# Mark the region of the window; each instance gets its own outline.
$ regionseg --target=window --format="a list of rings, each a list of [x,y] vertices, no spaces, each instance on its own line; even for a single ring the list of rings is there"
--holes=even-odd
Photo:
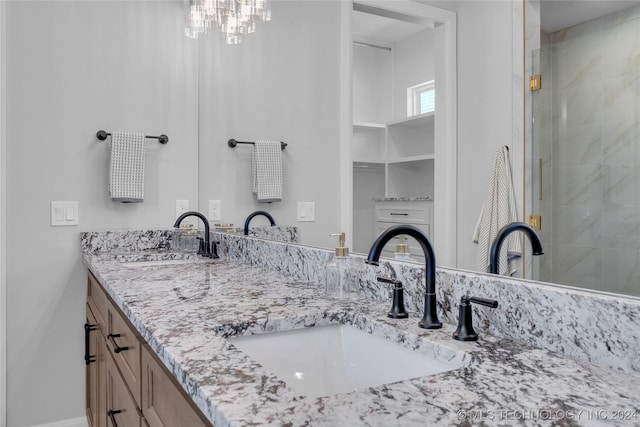
[[[407,88],[407,108],[408,116],[418,115],[436,111],[435,110],[435,81],[433,80]]]

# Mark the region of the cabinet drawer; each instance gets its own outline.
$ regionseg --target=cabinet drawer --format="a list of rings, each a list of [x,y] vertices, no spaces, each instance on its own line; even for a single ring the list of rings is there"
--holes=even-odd
[[[427,224],[431,223],[431,209],[427,207],[376,207],[376,221],[383,221],[395,223],[414,224]]]
[[[150,427],[168,427],[172,426],[191,427],[205,427],[211,425],[202,420],[197,409],[193,408],[188,398],[183,395],[182,388],[172,382],[169,374],[153,357],[146,348],[142,348],[142,413]]]
[[[93,275],[90,272],[88,276],[87,293],[87,301],[92,312],[95,318],[96,323],[101,332],[105,335],[107,334],[106,324],[108,307],[108,300],[107,296]]]
[[[132,394],[136,402],[140,405],[140,343],[135,333],[112,304],[108,303],[107,347],[125,382]]]
[[[111,355],[107,355],[106,384],[106,389],[107,397],[106,401],[107,411],[107,427],[140,427],[141,423],[141,417],[136,405],[116,367],[116,364]]]

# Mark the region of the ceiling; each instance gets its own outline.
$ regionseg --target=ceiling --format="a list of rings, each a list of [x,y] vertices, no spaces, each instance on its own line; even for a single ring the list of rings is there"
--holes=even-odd
[[[547,32],[553,32],[576,25],[629,8],[640,5],[640,1],[636,0],[541,0],[540,4],[541,24],[542,29]]]
[[[352,25],[353,39],[356,41],[363,41],[389,47],[394,43],[409,37],[432,26],[433,28],[433,21],[424,19],[417,19],[413,17],[399,13],[388,12],[381,9],[370,7],[354,2],[354,10],[352,14]]]
[[[640,5],[640,0],[540,0],[541,28],[547,32],[554,32],[623,10]],[[371,42],[390,47],[393,43],[406,38],[424,29],[424,23],[408,22],[400,19],[383,16],[371,11],[362,11],[354,10],[352,17],[353,40]],[[421,0],[420,3],[432,4],[437,2]]]

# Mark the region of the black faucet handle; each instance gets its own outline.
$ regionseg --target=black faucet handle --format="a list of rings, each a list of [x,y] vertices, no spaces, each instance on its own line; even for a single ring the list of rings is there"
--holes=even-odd
[[[462,296],[459,307],[459,320],[457,328],[453,334],[453,338],[460,341],[478,341],[478,336],[473,327],[471,303],[474,303],[492,308],[498,308],[498,301],[484,298],[466,296]]]
[[[213,259],[218,259],[219,257],[217,250],[217,244],[219,244],[221,242],[211,241],[211,246],[209,256]]]
[[[199,237],[198,235],[197,239],[199,242],[198,246],[198,250],[197,254],[200,255],[206,255],[206,251],[205,244],[203,237]]]
[[[393,285],[393,294],[392,307],[390,311],[388,312],[387,317],[395,319],[404,319],[408,318],[408,314],[405,309],[404,306],[403,286],[401,281],[394,279],[383,277],[377,277],[377,280],[384,283],[388,283]]]
[[[476,297],[463,296],[462,299],[467,299],[471,302],[485,306],[492,308],[497,308],[499,304],[498,305],[498,301],[484,298]]]
[[[378,276],[377,279],[380,282],[391,284],[395,285],[394,286],[394,288],[402,288],[402,282],[396,279],[388,278],[380,276]]]

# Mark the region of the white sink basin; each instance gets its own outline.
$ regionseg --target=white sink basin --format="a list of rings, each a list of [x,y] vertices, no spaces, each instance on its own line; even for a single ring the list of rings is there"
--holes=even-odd
[[[357,390],[408,379],[431,375],[463,367],[462,361],[447,362],[423,355],[386,340],[369,334],[349,325],[331,325],[280,332],[231,338],[233,345],[285,381],[289,387],[303,395],[317,397],[350,392]]]
[[[169,259],[167,260],[154,260],[138,261],[122,262],[121,264],[127,267],[139,267],[162,266],[168,266],[185,264],[194,263],[197,261],[193,259]]]

